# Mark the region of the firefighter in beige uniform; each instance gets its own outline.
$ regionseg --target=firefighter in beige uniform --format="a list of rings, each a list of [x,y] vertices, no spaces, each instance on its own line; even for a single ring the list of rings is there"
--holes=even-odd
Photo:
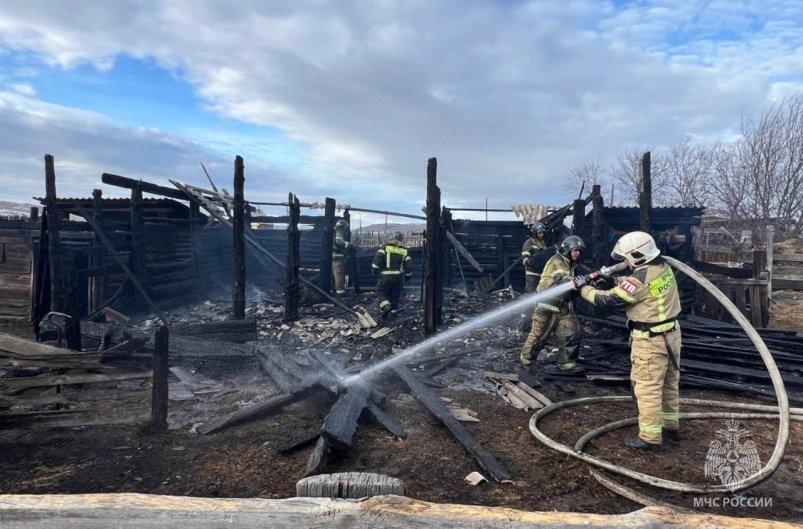
[[[332,253],[332,269],[334,281],[334,287],[336,295],[343,295],[346,291],[346,254],[350,247],[350,225],[345,219],[341,219],[336,222],[334,229],[335,233],[334,235]]]
[[[522,261],[525,271],[525,293],[531,293],[536,292],[539,283],[547,252],[546,245],[544,239],[546,227],[542,222],[535,222],[531,228],[531,235],[523,244],[521,254]]]
[[[554,331],[558,339],[559,351],[556,364],[562,373],[573,373],[581,370],[576,364],[580,346],[579,327],[569,299],[544,299],[537,304],[533,314],[531,329],[520,352],[520,362],[527,367],[533,360],[533,350],[538,351]],[[572,235],[568,237],[558,246],[558,250],[547,262],[543,269],[537,291],[542,292],[554,285],[568,281],[576,274],[581,252],[586,246],[580,237]]]
[[[623,235],[615,245],[612,256],[620,260],[624,259],[632,270],[628,277],[616,278],[617,285],[613,289],[602,291],[586,285],[580,289],[581,297],[598,306],[625,306],[631,335],[631,380],[638,407],[639,437],[635,439],[625,439],[624,444],[629,447],[647,449],[662,444],[662,437],[675,441],[679,439],[679,366],[681,346],[681,332],[676,318],[681,309],[676,281],[672,269],[662,258],[653,238],[647,233],[637,231]]]

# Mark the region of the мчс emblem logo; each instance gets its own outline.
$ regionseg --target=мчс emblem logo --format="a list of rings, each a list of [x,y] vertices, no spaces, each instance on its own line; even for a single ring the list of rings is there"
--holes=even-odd
[[[718,429],[716,435],[723,441],[715,440],[710,443],[706,458],[704,472],[706,477],[713,479],[719,479],[723,485],[733,492],[737,483],[751,476],[760,470],[761,464],[755,443],[747,438],[752,434],[747,429],[739,427],[738,420],[727,420],[726,429]]]

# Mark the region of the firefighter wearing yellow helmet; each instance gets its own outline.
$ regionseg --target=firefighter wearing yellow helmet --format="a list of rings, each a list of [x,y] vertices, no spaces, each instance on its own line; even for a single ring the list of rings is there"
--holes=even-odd
[[[609,290],[598,290],[586,284],[580,288],[580,296],[596,306],[624,306],[631,332],[631,381],[638,406],[639,438],[623,440],[625,445],[632,448],[648,449],[661,445],[664,438],[671,441],[679,440],[679,366],[681,346],[681,331],[676,319],[681,309],[677,284],[672,269],[662,257],[652,236],[644,232],[634,231],[618,239],[611,256],[626,262],[630,271],[630,276],[616,278],[616,286]],[[583,285],[583,278],[575,278],[575,285]]]

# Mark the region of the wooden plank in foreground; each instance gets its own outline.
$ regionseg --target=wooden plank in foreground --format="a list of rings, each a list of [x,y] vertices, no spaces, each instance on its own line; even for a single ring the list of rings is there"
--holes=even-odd
[[[741,517],[729,517],[706,513],[684,514],[663,507],[649,507],[624,514],[609,515],[573,512],[530,512],[508,508],[470,505],[432,503],[399,496],[378,496],[362,501],[316,498],[261,499],[179,497],[129,493],[112,494],[0,495],[0,518],[3,522],[3,529],[50,529],[61,528],[106,529],[110,527],[125,529],[161,529],[165,527],[191,527],[198,529],[233,527],[244,529],[289,529],[310,528],[381,527],[385,529],[431,528],[448,529],[463,529],[470,526],[492,529],[544,529],[556,527],[594,529],[682,529],[706,527],[752,529],[764,528],[783,529],[797,528],[800,524]]]
[[[510,472],[491,454],[475,440],[460,422],[456,419],[434,391],[430,388],[418,377],[407,368],[403,366],[394,366],[393,370],[410,388],[418,399],[445,425],[469,452],[483,469],[497,482],[511,478]]]

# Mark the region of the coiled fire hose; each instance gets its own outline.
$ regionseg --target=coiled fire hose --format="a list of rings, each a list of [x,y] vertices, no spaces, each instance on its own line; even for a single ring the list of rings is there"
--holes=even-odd
[[[672,266],[690,277],[717,298],[744,330],[759,352],[770,376],[778,402],[777,407],[771,406],[696,399],[680,399],[680,404],[713,406],[770,413],[735,413],[723,412],[681,413],[680,419],[725,418],[736,419],[779,418],[778,434],[772,454],[764,466],[756,473],[735,483],[695,485],[656,477],[611,463],[581,451],[590,440],[609,431],[634,424],[637,418],[614,422],[589,432],[580,439],[573,448],[553,440],[541,431],[538,426],[540,420],[555,411],[565,408],[594,403],[632,401],[632,396],[608,396],[583,398],[555,403],[536,412],[530,419],[529,428],[536,439],[551,448],[590,464],[653,486],[674,491],[703,493],[722,492],[735,492],[749,488],[769,478],[778,467],[782,459],[789,434],[790,411],[787,394],[779,371],[767,347],[758,333],[727,297],[703,276],[676,259],[663,256]],[[803,408],[792,409],[794,419],[803,421]]]

